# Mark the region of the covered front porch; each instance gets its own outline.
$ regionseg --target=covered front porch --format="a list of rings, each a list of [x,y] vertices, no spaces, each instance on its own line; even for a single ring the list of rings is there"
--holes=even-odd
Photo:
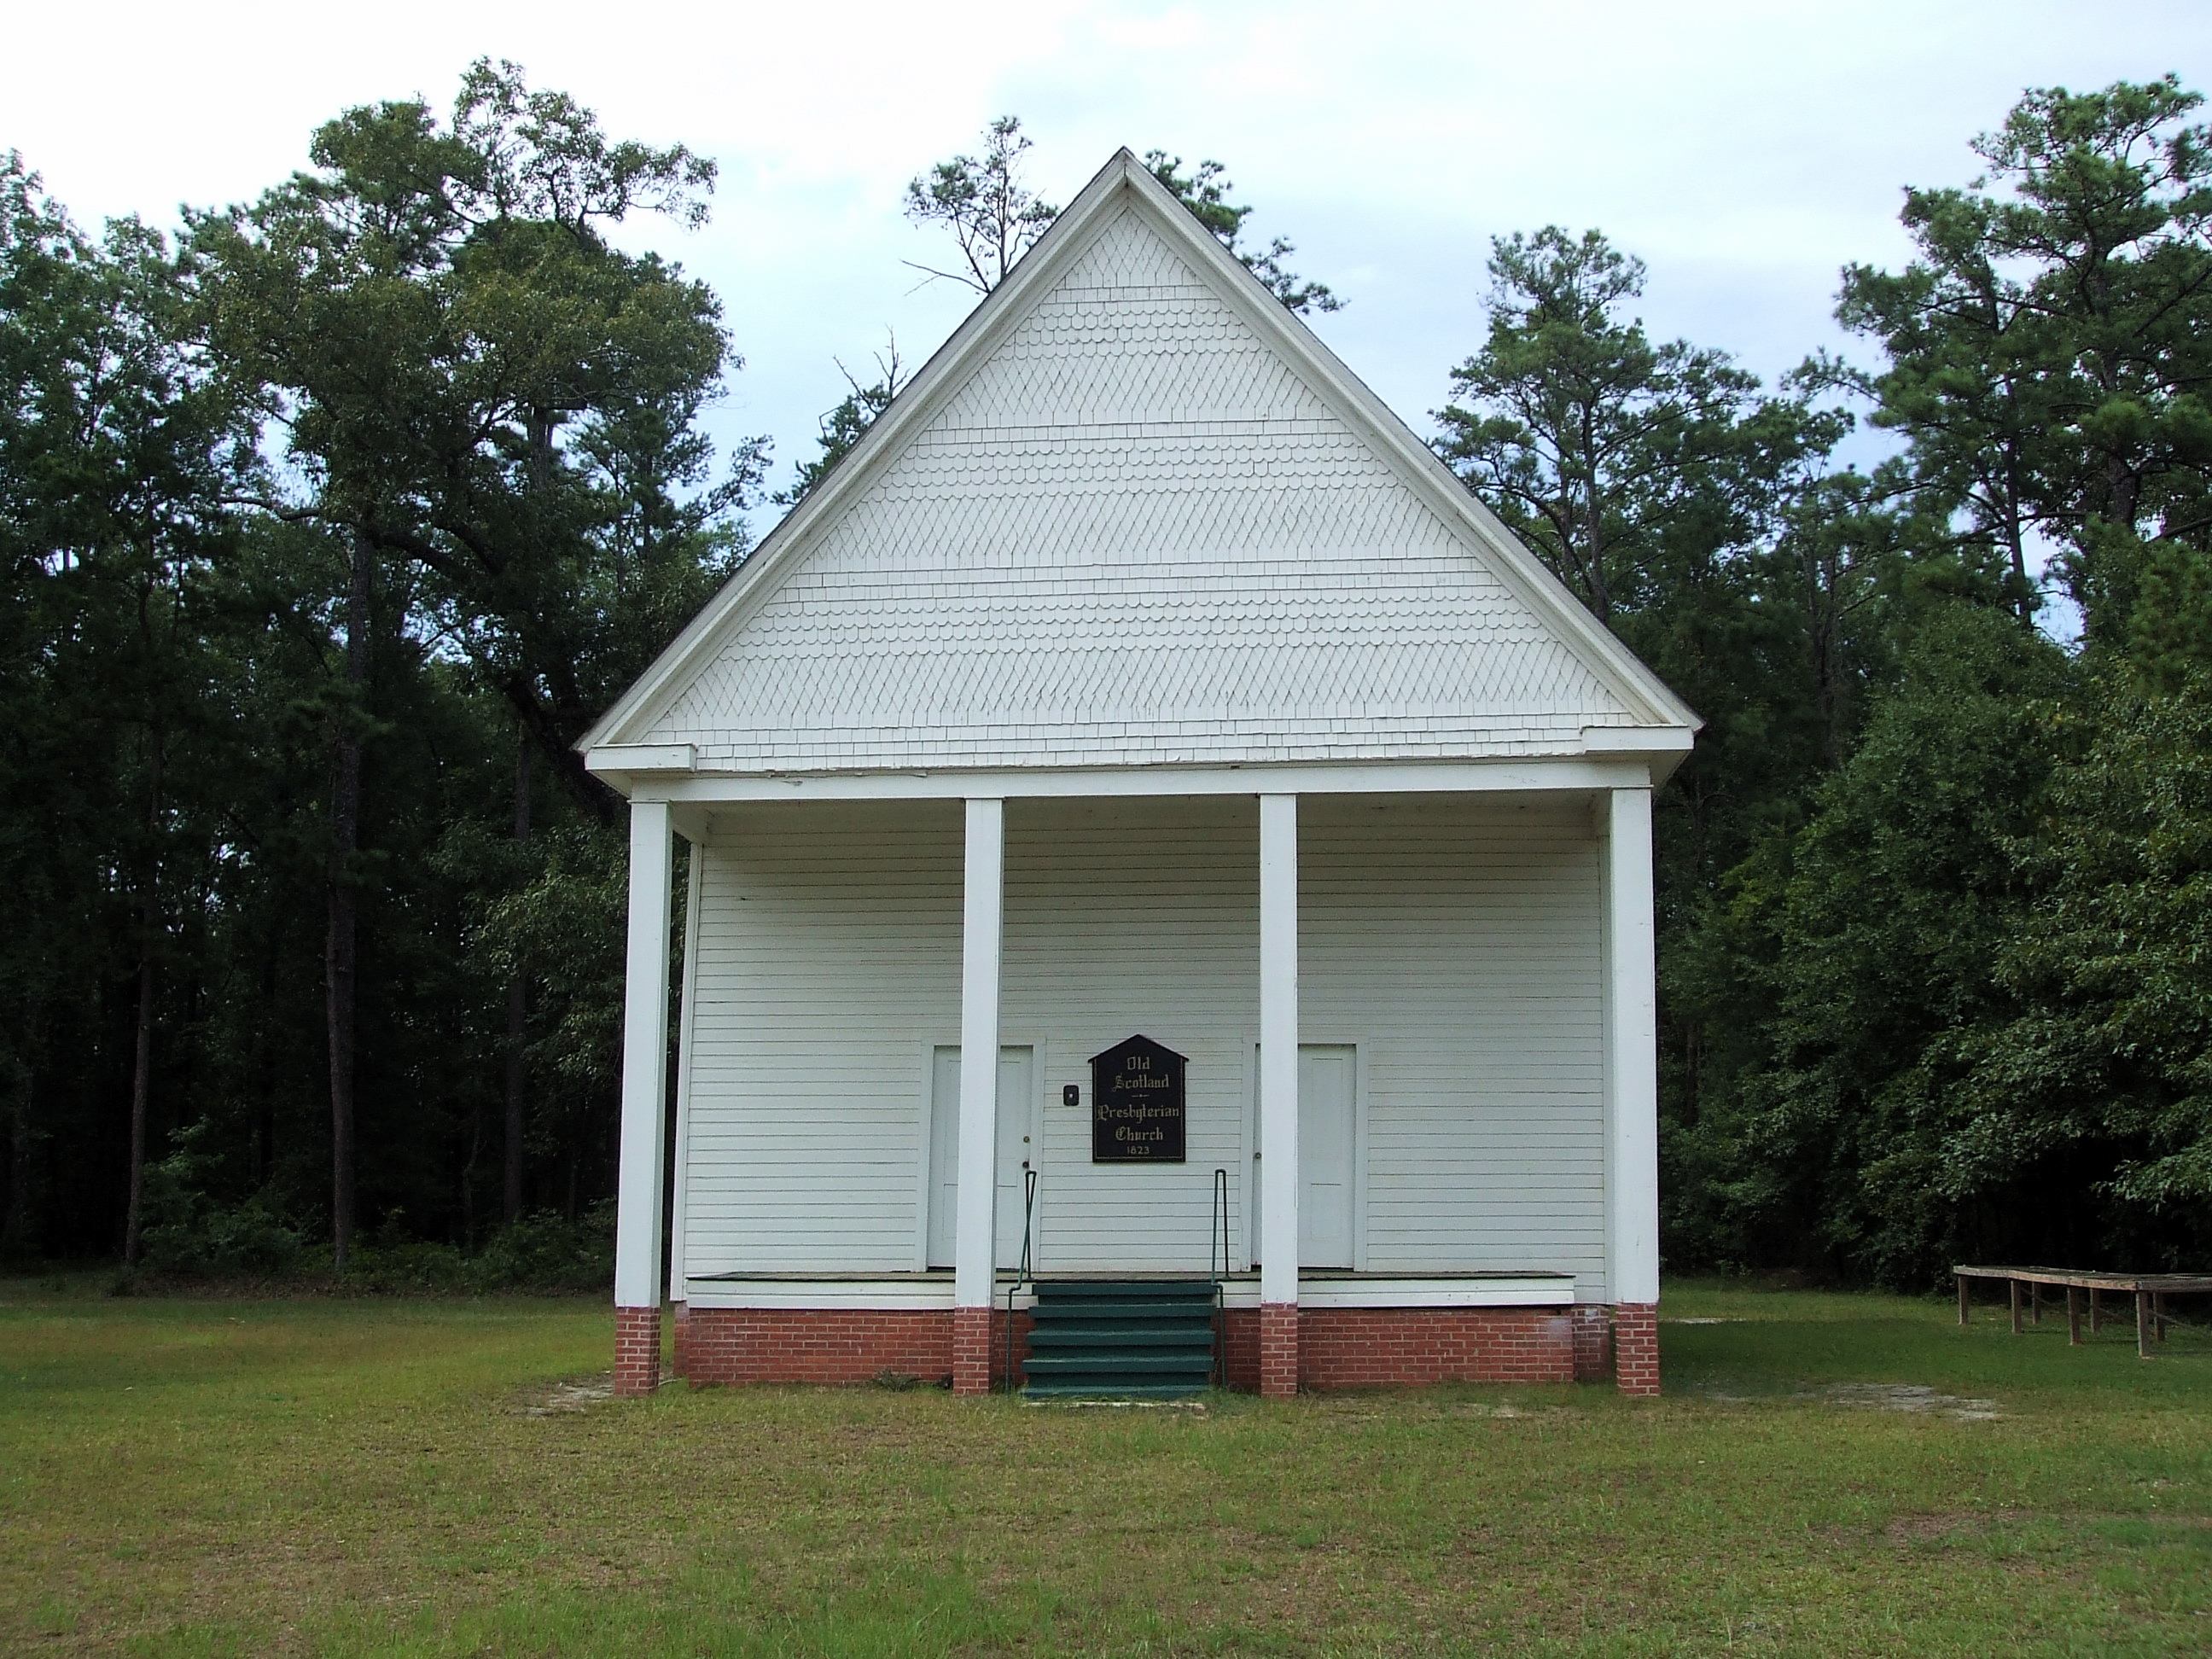
[[[1014,1279],[1024,1250],[1033,1276],[1218,1279],[1234,1383],[1263,1391],[1482,1374],[1550,1381],[1596,1371],[1619,1322],[1624,1358],[1643,1340],[1656,1288],[1648,764],[1626,756],[1474,766],[1175,769],[1018,777],[633,778],[631,997],[617,1304],[638,1311],[659,1303],[663,1182],[680,1369],[699,1381],[939,1375],[975,1393],[1005,1369],[1010,1291],[1018,1364],[1030,1291]],[[1094,1141],[1094,1056],[1139,1033],[1187,1061],[1176,1161],[1100,1161]],[[691,843],[672,1135],[655,1109],[669,1094],[653,1017],[668,1006],[671,833]],[[967,1068],[963,1054],[996,1052],[996,1068]]]

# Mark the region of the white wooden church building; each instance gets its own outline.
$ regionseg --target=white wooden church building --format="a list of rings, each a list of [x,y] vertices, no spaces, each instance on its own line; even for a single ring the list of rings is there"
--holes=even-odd
[[[676,1308],[677,1370],[697,1381],[864,1378],[890,1369],[981,1391],[1028,1328],[1024,1240],[1037,1281],[1218,1279],[1231,1382],[1281,1395],[1301,1387],[1616,1374],[1625,1389],[1658,1386],[1651,793],[1690,749],[1697,718],[1574,600],[1416,438],[1125,150],[1112,160],[877,422],[581,744],[589,766],[632,802],[629,980],[617,1281],[618,1389],[656,1385],[664,1291]],[[666,1077],[673,903],[685,902],[674,1090]],[[690,845],[688,898],[671,893],[674,835]]]

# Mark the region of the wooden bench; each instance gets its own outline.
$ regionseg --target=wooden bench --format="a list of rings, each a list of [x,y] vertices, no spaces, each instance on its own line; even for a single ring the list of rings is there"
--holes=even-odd
[[[2081,1302],[2086,1291],[2092,1334],[2101,1327],[2100,1294],[2106,1291],[2131,1292],[2135,1301],[2139,1356],[2146,1360],[2153,1357],[2152,1342],[2165,1340],[2166,1321],[2165,1300],[2169,1294],[2212,1293],[2212,1275],[2164,1274],[2142,1275],[2023,1267],[1960,1266],[1955,1266],[1960,1325],[1969,1322],[1969,1284],[1976,1279],[2008,1281],[2013,1331],[2017,1335],[2022,1330],[2022,1285],[2028,1286],[2033,1322],[2040,1323],[2043,1286],[2063,1286],[2067,1291],[2070,1344],[2081,1344]]]

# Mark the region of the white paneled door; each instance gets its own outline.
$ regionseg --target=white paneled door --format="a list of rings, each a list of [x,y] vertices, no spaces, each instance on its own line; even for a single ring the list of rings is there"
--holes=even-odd
[[[1299,1267],[1350,1269],[1353,1264],[1355,1164],[1354,1098],[1354,1050],[1349,1046],[1302,1045],[1299,1054],[1299,1151],[1302,1182],[1299,1203]]]
[[[995,1264],[1010,1267],[1018,1264],[1024,1226],[1024,1170],[1029,1167],[1035,1090],[1034,1049],[1012,1046],[1000,1048],[996,1113],[998,1136]],[[931,1089],[929,1211],[927,1220],[927,1260],[932,1267],[953,1266],[957,1189],[961,1048],[941,1045],[933,1051]]]
[[[1356,1163],[1356,1049],[1351,1045],[1301,1045],[1299,1054],[1300,1267],[1352,1267],[1354,1264],[1355,1194],[1358,1177]],[[1260,1188],[1256,1158],[1252,1192],[1256,1224]],[[1255,1224],[1255,1233],[1265,1244],[1265,1231]],[[1255,1112],[1255,1149],[1261,1149]]]

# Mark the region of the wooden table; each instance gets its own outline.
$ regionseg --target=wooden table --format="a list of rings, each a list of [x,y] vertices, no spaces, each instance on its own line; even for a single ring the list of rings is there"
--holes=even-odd
[[[2012,1325],[2014,1334],[2021,1333],[2022,1285],[2028,1285],[2033,1321],[2041,1322],[2041,1289],[2047,1285],[2066,1288],[2070,1343],[2080,1345],[2081,1303],[2086,1291],[2093,1334],[2101,1327],[2100,1293],[2106,1291],[2130,1291],[2135,1298],[2139,1356],[2146,1360],[2153,1357],[2152,1342],[2166,1339],[2165,1297],[2170,1294],[2212,1293],[2212,1275],[2169,1274],[2140,1275],[2027,1267],[1994,1267],[1955,1265],[1960,1325],[1968,1323],[1970,1282],[1975,1279],[2002,1279],[2008,1283]]]

